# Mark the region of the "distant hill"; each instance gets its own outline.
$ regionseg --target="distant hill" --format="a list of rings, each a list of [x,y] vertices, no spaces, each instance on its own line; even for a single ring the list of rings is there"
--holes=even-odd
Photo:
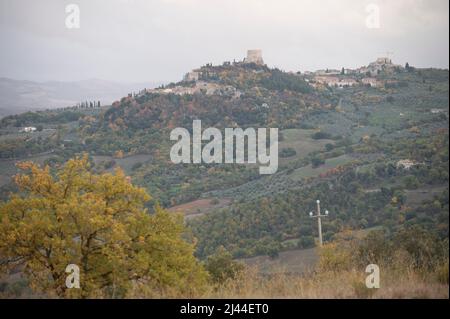
[[[103,104],[109,104],[133,91],[138,91],[145,88],[153,88],[161,83],[150,82],[142,83],[124,83],[108,81],[97,79],[69,82],[54,81],[48,82],[36,82],[21,80],[17,80],[6,78],[0,78],[0,117],[21,113],[26,111],[48,109],[71,106],[83,101],[99,101]]]
[[[361,73],[327,76],[286,72],[263,65],[236,62],[213,66],[209,64],[192,71],[183,81],[140,92],[138,87],[117,96],[115,103],[101,107],[70,108],[8,116],[0,119],[0,200],[7,198],[13,189],[10,177],[16,173],[15,161],[27,159],[55,167],[86,151],[91,156],[93,168],[100,172],[122,167],[134,184],[145,188],[153,197],[146,205],[150,212],[155,203],[186,215],[186,223],[197,240],[196,255],[201,258],[213,255],[221,245],[236,258],[268,256],[249,260],[266,268],[283,264],[289,273],[302,270],[303,266],[295,268],[301,258],[308,265],[315,260],[312,254],[300,255],[296,252],[315,247],[318,236],[317,226],[307,213],[315,208],[315,200],[320,199],[322,207],[331,213],[322,221],[324,242],[331,242],[343,229],[364,230],[382,227],[392,235],[412,225],[420,225],[443,240],[448,237],[448,80],[448,70],[426,69],[398,69],[383,71],[370,79],[374,86],[367,85],[367,76]],[[204,164],[192,165],[175,165],[170,160],[170,131],[176,127],[191,128],[194,119],[202,119],[202,128],[215,127],[221,130],[228,127],[274,127],[279,129],[279,168],[274,175],[259,175],[257,165]],[[59,96],[71,96],[63,88],[53,85]],[[20,130],[28,125],[36,127],[36,132],[27,133]],[[92,92],[93,85],[82,86],[86,92]],[[407,168],[402,163],[411,163]]]

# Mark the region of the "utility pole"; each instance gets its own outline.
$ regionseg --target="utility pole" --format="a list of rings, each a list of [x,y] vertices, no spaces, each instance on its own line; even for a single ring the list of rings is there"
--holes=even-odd
[[[321,215],[320,210],[320,200],[318,200],[316,201],[317,205],[317,208],[316,215],[312,212],[309,213],[310,217],[313,218],[317,218],[318,222],[318,225],[319,241],[321,247],[323,245],[322,228],[321,221],[321,217],[327,217],[329,214],[328,210],[325,210],[325,214],[323,215]]]

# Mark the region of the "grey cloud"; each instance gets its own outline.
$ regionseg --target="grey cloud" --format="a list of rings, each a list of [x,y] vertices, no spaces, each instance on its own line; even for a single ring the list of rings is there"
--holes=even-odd
[[[328,67],[353,67],[370,62],[385,51],[394,51],[394,62],[403,63],[407,62],[420,67],[448,67],[448,0],[203,0],[73,0],[69,1],[51,0],[30,1],[20,0],[0,0],[0,40],[2,44],[0,55],[0,76],[34,80],[76,80],[88,78],[101,78],[118,81],[166,81],[180,79],[184,72],[207,62],[219,63],[225,60],[241,59],[247,48],[262,48],[266,63],[287,70],[309,70]],[[381,10],[381,29],[375,30],[365,28],[365,6],[372,2],[378,4]],[[65,4],[78,3],[81,11],[81,29],[65,29]]]

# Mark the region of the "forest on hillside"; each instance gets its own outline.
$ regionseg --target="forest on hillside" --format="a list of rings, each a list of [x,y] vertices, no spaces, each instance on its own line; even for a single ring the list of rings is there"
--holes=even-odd
[[[29,112],[0,119],[0,210],[1,226],[0,255],[2,271],[21,276],[19,280],[1,282],[0,291],[7,295],[27,293],[33,288],[39,293],[65,297],[245,296],[263,294],[264,287],[281,284],[280,297],[309,296],[317,292],[319,280],[330,285],[323,294],[332,295],[332,273],[338,271],[347,280],[344,296],[371,297],[370,292],[359,286],[356,271],[369,262],[384,264],[402,296],[413,297],[420,293],[443,296],[442,287],[448,284],[449,158],[448,111],[448,70],[408,68],[379,74],[377,78],[384,86],[372,87],[361,84],[344,88],[309,84],[313,80],[306,75],[289,73],[259,65],[239,63],[219,66],[203,65],[201,82],[208,88],[191,94],[176,94],[169,90],[196,88],[197,83],[182,81],[153,90],[130,94],[109,106]],[[280,163],[277,174],[261,176],[256,165],[208,164],[173,164],[170,160],[170,131],[177,126],[191,130],[194,119],[201,119],[203,127],[278,127],[280,134]],[[323,278],[311,276],[310,280],[282,269],[266,278],[247,265],[250,259],[268,257],[267,263],[281,262],[290,251],[302,255],[312,249],[316,266],[323,270]],[[89,274],[89,285],[77,295],[68,295],[63,288],[64,265],[71,261],[83,266],[84,273]],[[318,199],[330,213],[323,221],[324,247],[319,247],[316,221],[308,217]],[[243,277],[256,279],[261,284],[258,288],[249,283],[247,292],[238,291],[237,285]],[[408,280],[424,288],[419,292],[411,291]],[[35,132],[22,132],[22,127],[39,127]],[[63,253],[71,246],[69,257]],[[50,284],[42,279],[51,276]],[[26,236],[28,244],[19,239]]]

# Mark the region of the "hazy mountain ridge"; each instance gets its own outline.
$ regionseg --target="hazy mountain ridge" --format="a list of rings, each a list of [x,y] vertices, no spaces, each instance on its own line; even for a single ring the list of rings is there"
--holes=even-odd
[[[110,104],[131,92],[154,87],[160,84],[155,82],[129,83],[116,82],[97,79],[91,79],[87,80],[66,82],[60,81],[36,82],[24,80],[18,80],[2,77],[0,80],[0,117],[19,113],[23,112],[64,107],[75,105],[83,101],[100,101],[103,105]]]

